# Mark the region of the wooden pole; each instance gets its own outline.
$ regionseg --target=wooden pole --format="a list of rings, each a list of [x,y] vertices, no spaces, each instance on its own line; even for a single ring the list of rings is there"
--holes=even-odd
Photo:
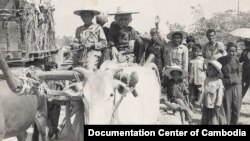
[[[46,71],[40,72],[38,73],[39,79],[44,80],[71,80],[76,79],[75,76],[75,74],[77,74],[81,80],[82,78],[83,80],[84,76],[76,72],[72,71],[61,70],[57,70],[55,71]]]

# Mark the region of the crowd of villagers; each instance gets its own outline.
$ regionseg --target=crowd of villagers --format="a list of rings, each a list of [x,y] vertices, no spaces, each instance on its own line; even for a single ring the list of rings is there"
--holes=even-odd
[[[155,27],[150,30],[150,36],[139,34],[133,27],[129,26],[132,20],[132,14],[138,14],[138,12],[129,12],[122,9],[118,8],[116,13],[108,14],[115,17],[109,28],[105,25],[108,21],[107,15],[103,14],[96,10],[89,8],[74,11],[74,14],[80,17],[84,24],[76,29],[75,36],[70,52],[65,53],[65,58],[64,63],[69,64],[65,69],[72,69],[80,66],[93,71],[97,70],[104,61],[110,60],[122,66],[137,65],[142,65],[148,62],[153,62],[157,66],[160,76],[162,91],[162,97],[160,100],[161,105],[160,109],[170,114],[175,115],[180,112],[182,124],[193,124],[193,108],[201,108],[202,115],[200,124],[211,125],[222,125],[220,124],[234,125],[238,124],[242,102],[243,98],[247,92],[250,84],[250,51],[250,39],[242,39],[246,48],[239,54],[237,44],[230,42],[224,44],[216,39],[216,33],[215,29],[209,29],[204,33],[208,40],[206,44],[202,45],[196,42],[198,37],[189,36],[186,32],[179,30],[172,31],[165,37],[160,33],[159,28],[160,17],[156,15],[155,22]],[[47,71],[57,67],[57,65],[50,62],[47,66]],[[95,16],[97,22],[92,22]],[[60,110],[60,105],[56,111]],[[59,106],[54,104],[55,107]]]

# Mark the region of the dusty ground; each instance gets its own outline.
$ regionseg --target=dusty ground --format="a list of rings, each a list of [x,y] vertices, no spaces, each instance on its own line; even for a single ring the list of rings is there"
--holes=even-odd
[[[241,109],[241,113],[239,121],[239,124],[244,125],[250,125],[250,90],[247,95],[244,97],[243,102]],[[177,116],[171,115],[171,111],[169,112],[170,114],[169,114],[165,112],[161,111],[161,119],[160,117],[161,124],[165,124],[170,125],[175,124],[173,125],[180,124],[181,124],[180,116],[178,112],[176,115]],[[194,120],[194,124],[200,124],[201,116],[201,109],[199,108],[195,108],[194,112],[195,112]]]
[[[248,93],[243,100],[243,103],[241,111],[241,116],[239,120],[239,124],[250,125],[250,92],[248,92]],[[177,113],[176,115],[172,115],[171,112],[173,111],[171,111],[168,113],[161,111],[161,115],[160,120],[161,124],[168,125],[176,125],[181,124],[180,115]],[[199,108],[195,108],[194,113],[195,111],[194,124],[199,124],[200,122],[201,117],[201,113]],[[59,140],[56,141],[72,141],[72,140],[68,134],[64,132],[59,136]],[[31,136],[32,132],[32,129],[30,129],[28,130],[29,134],[27,141],[30,141]],[[3,140],[4,141],[17,141],[16,138],[11,138]],[[61,119],[64,117],[65,113],[63,110],[61,113],[61,117],[63,117],[59,119],[63,120]],[[61,124],[61,121],[60,122]]]

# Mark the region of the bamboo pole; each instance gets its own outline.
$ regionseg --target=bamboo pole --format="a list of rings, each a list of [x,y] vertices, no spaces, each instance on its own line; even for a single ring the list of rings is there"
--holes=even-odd
[[[39,79],[44,80],[71,80],[75,79],[75,74],[77,74],[81,80],[82,79],[85,77],[79,73],[72,71],[61,70],[57,70],[55,71],[46,71],[40,72],[38,73]]]

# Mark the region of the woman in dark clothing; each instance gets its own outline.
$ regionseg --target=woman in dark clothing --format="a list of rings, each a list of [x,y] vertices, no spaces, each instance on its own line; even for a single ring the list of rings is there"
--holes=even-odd
[[[239,59],[240,63],[244,62],[243,63],[242,68],[243,69],[242,76],[242,99],[243,99],[250,85],[250,72],[249,74],[250,68],[250,41],[246,39],[245,38],[244,43],[246,48],[243,51]]]
[[[222,65],[223,81],[224,86],[225,88],[223,104],[225,111],[227,122],[228,124],[235,125],[239,122],[238,121],[240,114],[242,95],[242,90],[240,76],[239,74],[241,66],[239,60],[237,56],[237,46],[230,42],[227,46],[227,51],[228,55],[220,58],[218,60]]]

